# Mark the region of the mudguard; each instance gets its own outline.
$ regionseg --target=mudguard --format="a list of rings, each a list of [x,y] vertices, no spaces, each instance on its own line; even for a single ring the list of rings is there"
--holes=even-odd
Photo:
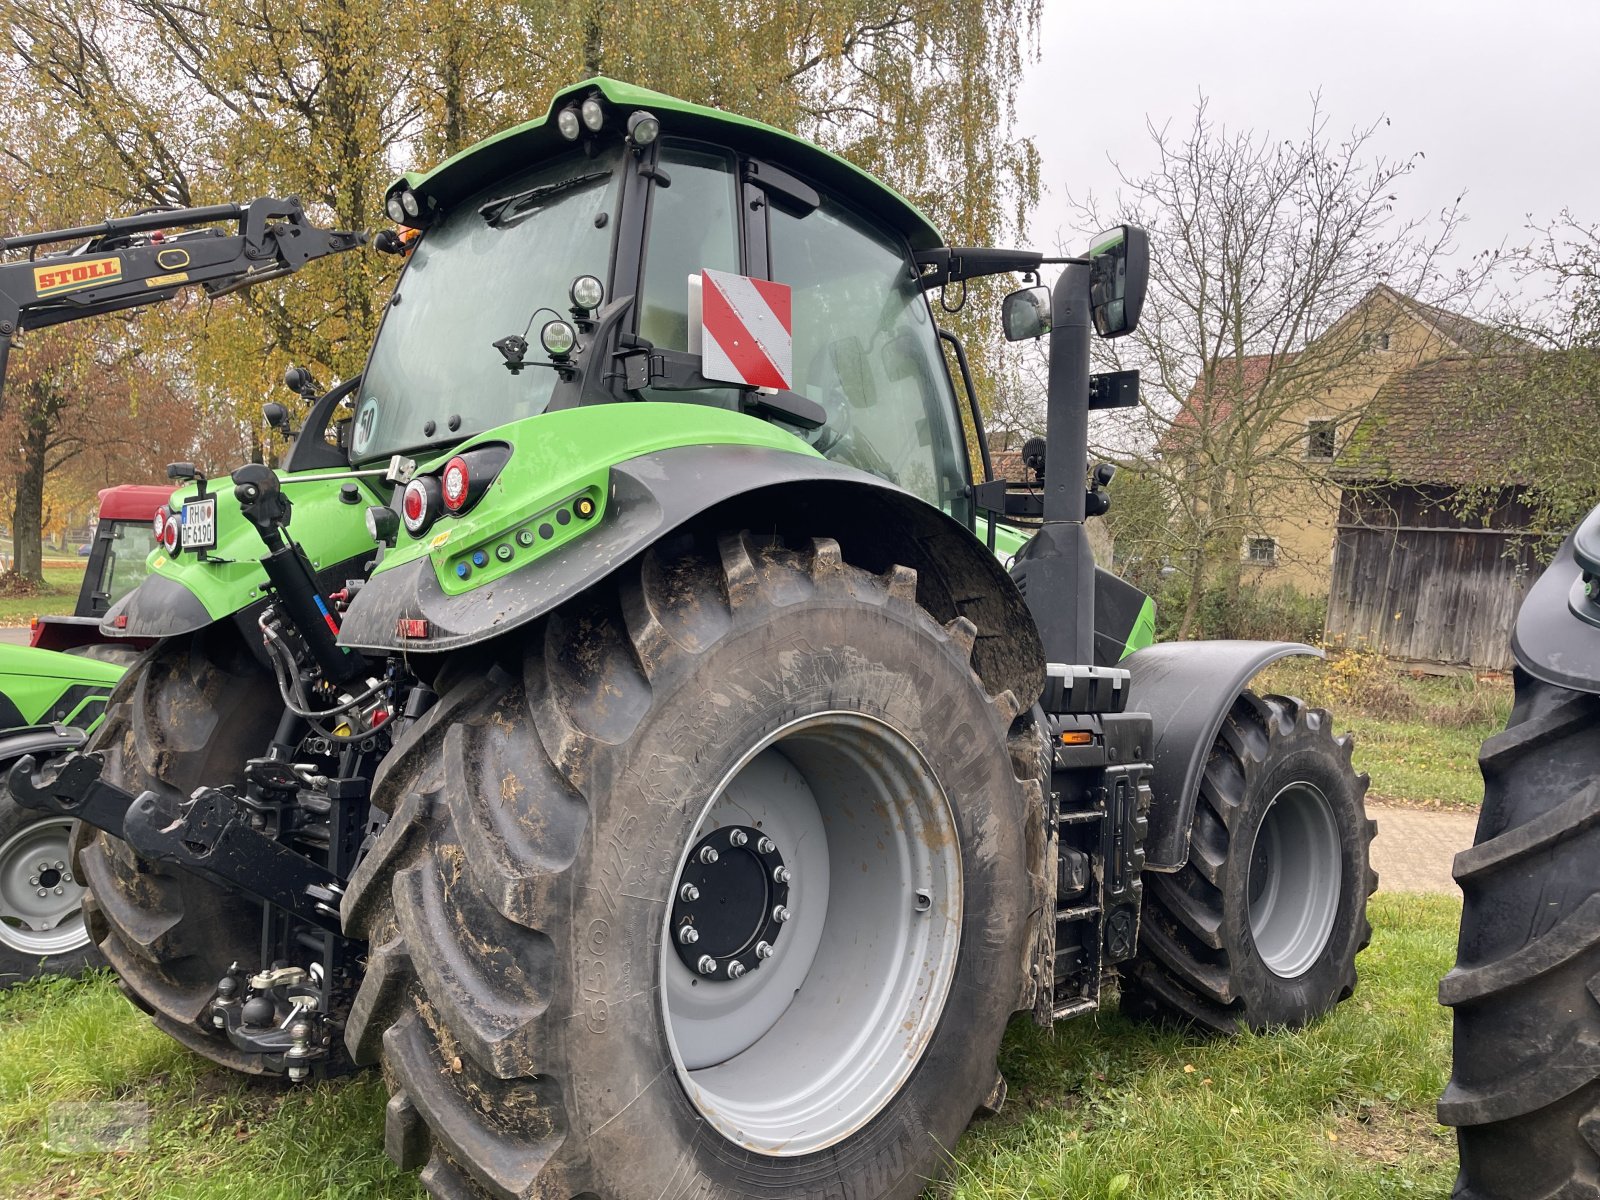
[[[1531,587],[1518,612],[1512,638],[1512,651],[1518,665],[1536,678],[1553,685],[1591,693],[1600,693],[1600,507],[1596,507],[1563,543],[1553,560]]]
[[[0,734],[0,764],[10,764],[25,755],[32,755],[37,761],[80,748],[86,742],[88,736],[84,729],[62,725],[40,725],[8,730]]]
[[[344,619],[339,643],[360,650],[410,653],[447,651],[491,640],[527,624],[599,582],[654,543],[693,520],[714,517],[718,525],[835,537],[849,560],[878,571],[899,563],[919,571],[919,600],[942,621],[965,615],[982,631],[974,652],[974,666],[992,693],[1010,689],[1026,709],[1043,687],[1043,655],[1037,632],[1020,595],[1002,566],[964,526],[924,501],[875,476],[816,456],[767,445],[677,445],[611,465],[600,515],[592,528],[544,553],[526,566],[467,591],[447,592],[430,554],[381,569],[354,597]],[[422,637],[401,637],[404,621],[420,632]]]
[[[1323,656],[1321,651],[1301,643],[1220,640],[1155,644],[1130,654],[1119,664],[1132,673],[1129,709],[1149,712],[1153,720],[1152,789],[1154,801],[1149,820],[1146,869],[1174,873],[1187,862],[1193,815],[1206,759],[1232,703],[1254,674],[1273,661],[1293,655]]]

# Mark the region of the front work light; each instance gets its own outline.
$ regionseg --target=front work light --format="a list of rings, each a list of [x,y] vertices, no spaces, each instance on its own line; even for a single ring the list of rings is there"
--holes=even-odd
[[[659,119],[647,111],[639,109],[629,116],[627,124],[627,135],[630,142],[636,147],[642,148],[655,141],[660,131]]]
[[[404,214],[409,217],[414,218],[420,215],[420,206],[417,196],[413,191],[407,189],[399,192],[399,198]]]
[[[597,310],[604,298],[604,288],[600,280],[592,275],[580,275],[572,283],[569,293],[573,308],[589,312]]]
[[[577,110],[572,107],[563,108],[558,114],[556,120],[557,130],[563,138],[570,141],[576,140],[581,132],[581,124]]]
[[[541,329],[540,337],[541,343],[547,354],[553,359],[563,359],[570,354],[576,343],[576,331],[572,325],[566,321],[557,319],[547,322]]]
[[[583,101],[580,108],[583,125],[592,133],[599,133],[604,126],[605,116],[604,109],[596,97],[590,96]]]

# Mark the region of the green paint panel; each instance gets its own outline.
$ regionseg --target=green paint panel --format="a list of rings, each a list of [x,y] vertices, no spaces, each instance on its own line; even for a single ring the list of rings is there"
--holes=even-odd
[[[373,577],[429,555],[437,578],[445,594],[458,595],[512,573],[603,523],[609,496],[609,472],[611,465],[663,450],[689,445],[745,445],[820,457],[806,442],[766,421],[732,411],[685,403],[640,402],[623,406],[603,404],[536,415],[478,435],[419,466],[418,474],[437,472],[455,455],[487,443],[511,445],[512,454],[477,504],[461,517],[442,516],[418,538],[401,531],[397,545],[386,553]],[[571,513],[582,496],[595,503],[596,511],[586,519],[576,514],[565,524],[558,519],[562,510]],[[551,537],[542,536],[543,525],[551,526]],[[464,578],[457,569],[464,563],[469,568]]]
[[[217,544],[203,560],[196,552],[183,551],[175,557],[158,548],[148,559],[150,571],[180,584],[193,593],[214,620],[229,616],[262,598],[265,574],[260,561],[267,553],[258,533],[241,512],[231,482],[223,480],[220,487],[208,484],[208,494],[217,498]],[[360,502],[351,505],[340,500],[340,480],[309,482],[279,471],[284,493],[294,503],[289,534],[303,547],[314,568],[320,569],[376,549],[364,523],[366,507],[387,502],[387,484],[381,496],[367,479],[352,479],[362,490]],[[184,499],[197,498],[198,486],[188,485],[175,492],[170,503],[176,510]],[[330,472],[302,472],[325,475]]]
[[[662,134],[708,138],[770,157],[865,206],[896,227],[917,250],[942,246],[943,238],[927,216],[892,187],[843,158],[781,129],[726,111],[683,101],[665,94],[599,76],[570,86],[556,95],[547,114],[487,137],[428,171],[406,173],[390,187],[404,185],[446,207],[514,169],[520,169],[571,146],[554,131],[553,114],[581,96],[597,90],[619,110],[646,108],[662,120]]]
[[[105,700],[125,672],[125,667],[81,656],[21,646],[0,645],[0,691],[20,713],[24,725],[51,723],[75,724],[86,712],[93,714],[83,727],[92,730],[103,717]],[[57,712],[65,701],[66,711]]]
[[[1122,654],[1124,658],[1136,651],[1142,649],[1155,643],[1155,607],[1153,599],[1147,595],[1130,632]]]

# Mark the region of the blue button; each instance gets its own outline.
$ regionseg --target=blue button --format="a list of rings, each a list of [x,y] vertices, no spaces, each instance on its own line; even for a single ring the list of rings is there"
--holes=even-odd
[[[460,579],[464,579],[468,578],[471,572],[471,568],[469,564],[465,562],[460,562],[456,564],[456,573]]]
[[[487,553],[482,550],[473,552],[472,561],[474,565],[480,568],[486,566],[488,559]]]

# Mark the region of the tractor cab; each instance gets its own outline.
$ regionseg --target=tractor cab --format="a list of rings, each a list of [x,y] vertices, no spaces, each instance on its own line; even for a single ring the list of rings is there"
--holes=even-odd
[[[777,130],[602,78],[558,96],[550,116],[513,129],[421,176],[406,176],[388,194],[389,215],[423,235],[405,244],[408,261],[375,342],[357,400],[348,448],[356,464],[441,450],[472,435],[547,411],[625,401],[689,403],[762,416],[828,459],[869,472],[965,519],[970,481],[955,398],[917,256],[942,244],[922,213],[845,161]]]

